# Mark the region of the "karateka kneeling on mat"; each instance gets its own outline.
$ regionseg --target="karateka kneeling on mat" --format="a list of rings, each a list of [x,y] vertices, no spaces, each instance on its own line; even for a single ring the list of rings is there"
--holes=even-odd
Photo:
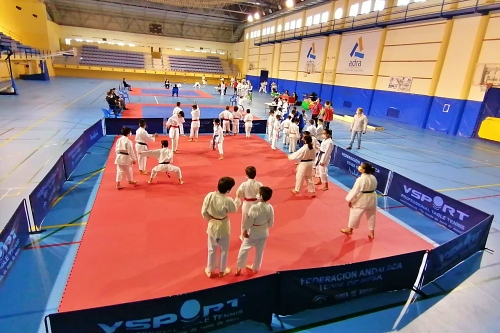
[[[168,140],[161,140],[162,148],[154,150],[140,152],[141,155],[150,157],[154,157],[158,159],[159,165],[155,166],[152,170],[150,178],[148,182],[150,185],[156,176],[158,172],[166,172],[169,177],[170,172],[177,175],[179,184],[183,184],[182,176],[180,168],[171,164],[173,161],[173,154],[172,150],[168,149]]]

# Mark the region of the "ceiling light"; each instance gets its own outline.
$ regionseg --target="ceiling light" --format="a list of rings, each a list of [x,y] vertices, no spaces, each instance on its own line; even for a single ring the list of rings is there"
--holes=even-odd
[[[129,44],[130,47],[135,47],[137,45],[133,44]]]
[[[248,18],[248,22],[253,22],[253,18],[252,15],[249,15]]]
[[[274,11],[270,8],[269,11],[270,14]]]
[[[254,16],[255,20],[261,19],[260,18],[260,14],[259,13],[255,13]]]
[[[282,9],[281,5],[278,5],[278,10],[281,10]]]
[[[286,7],[288,8],[292,8],[294,5],[294,1],[292,0],[286,0]]]

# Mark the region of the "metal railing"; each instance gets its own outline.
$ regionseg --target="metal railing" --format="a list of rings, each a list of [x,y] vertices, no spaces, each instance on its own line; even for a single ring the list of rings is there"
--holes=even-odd
[[[447,18],[455,16],[477,13],[486,13],[490,11],[500,9],[500,0],[443,0],[432,3],[424,2],[410,3],[405,6],[393,6],[379,11],[375,11],[365,14],[333,20],[313,26],[307,26],[288,30],[254,38],[254,45],[270,44],[290,40],[298,40],[309,37],[322,36],[349,31],[380,27],[408,22],[416,22],[439,18]]]

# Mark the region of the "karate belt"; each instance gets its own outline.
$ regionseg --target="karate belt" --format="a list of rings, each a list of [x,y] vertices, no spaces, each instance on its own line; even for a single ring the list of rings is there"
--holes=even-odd
[[[192,123],[194,121],[199,121],[199,119],[192,119]]]
[[[163,165],[170,164],[170,162],[160,162],[159,164]]]
[[[223,218],[219,218],[213,217],[213,216],[209,214],[209,215],[211,219],[221,221],[227,218],[227,216]]]
[[[142,142],[137,142],[136,140],[136,144],[138,144],[148,146],[147,144]]]
[[[316,161],[315,166],[317,166],[320,162],[322,155],[326,152],[320,151],[319,151],[316,156]]]
[[[307,159],[309,160],[302,160],[299,162],[313,162],[313,160],[311,159]]]
[[[231,119],[224,118],[221,120],[225,121],[229,121]]]
[[[170,126],[174,128],[179,128],[179,126]]]
[[[244,198],[244,201],[251,201],[249,202],[253,201],[257,201],[257,198]]]
[[[212,140],[212,149],[215,150],[216,143],[216,139],[220,136],[218,135],[214,135],[213,139]]]
[[[117,154],[123,155],[127,155],[128,157],[129,154],[124,152],[120,152]]]
[[[251,226],[262,226],[266,224],[259,224],[261,225],[254,224]]]
[[[360,193],[373,193],[376,191],[374,190],[370,191],[363,191]]]

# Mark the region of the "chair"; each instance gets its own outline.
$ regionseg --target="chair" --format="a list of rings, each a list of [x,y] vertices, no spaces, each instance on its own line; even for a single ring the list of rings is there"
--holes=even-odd
[[[111,118],[113,115],[110,110],[108,110],[103,108],[101,109],[104,115],[104,118]],[[117,118],[117,116],[118,115],[114,114],[114,118]]]
[[[128,92],[123,90],[119,90],[119,95],[120,93],[121,98],[125,99],[123,100],[126,101],[128,99],[129,104],[130,102],[130,100]]]

